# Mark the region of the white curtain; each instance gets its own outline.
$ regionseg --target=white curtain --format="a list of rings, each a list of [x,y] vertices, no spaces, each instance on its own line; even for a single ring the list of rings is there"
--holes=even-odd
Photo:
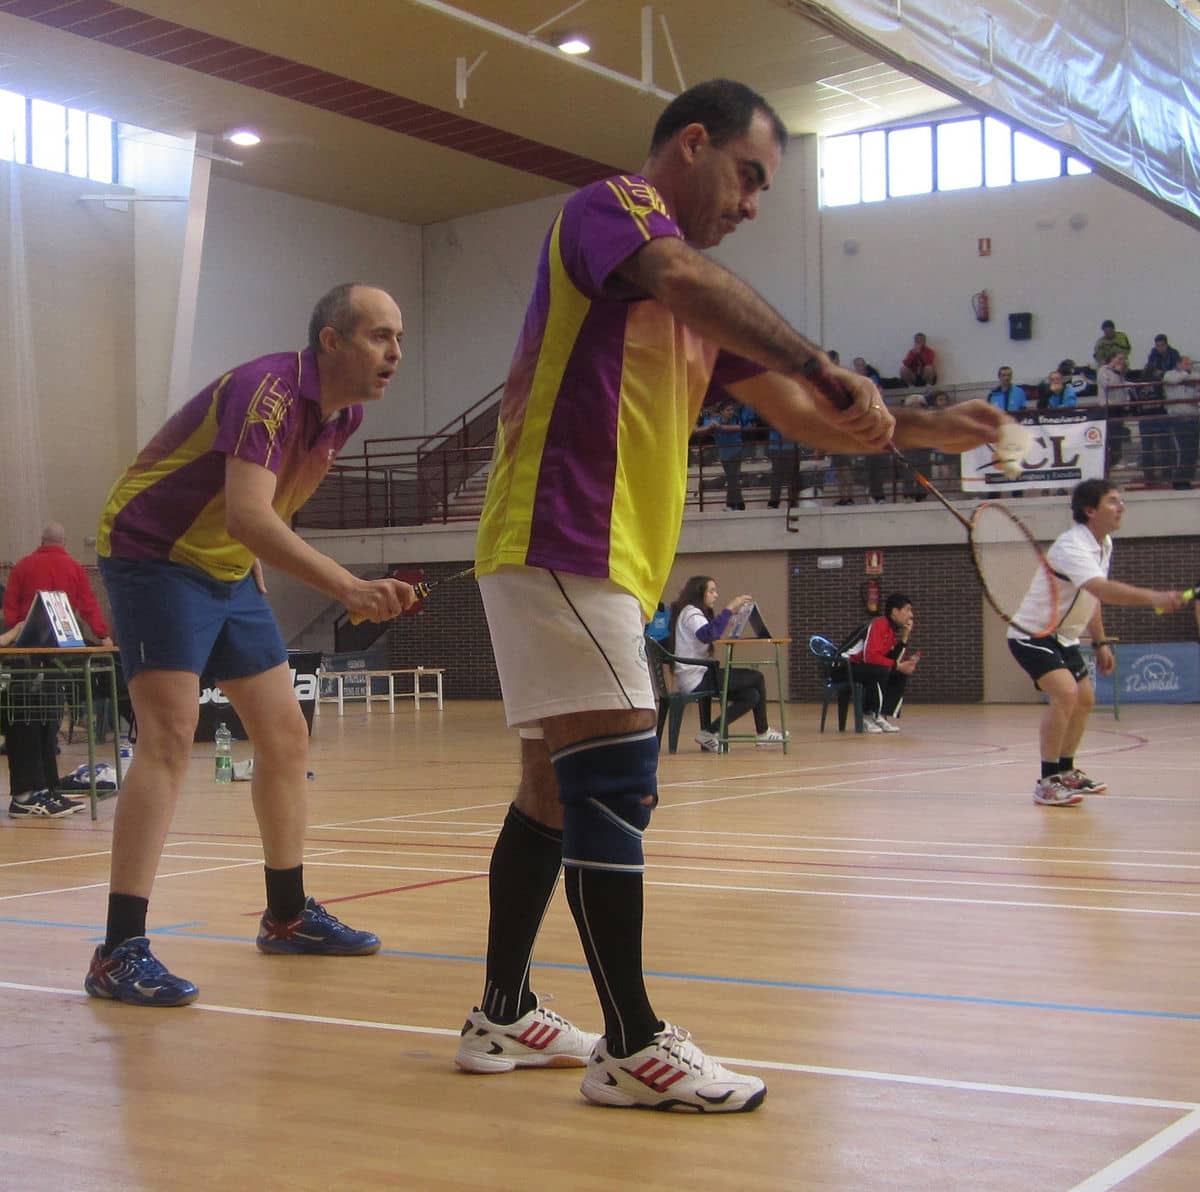
[[[48,502],[33,353],[33,327],[22,213],[21,176],[23,168],[0,160],[0,216],[7,236],[0,240],[0,433],[3,438],[3,465],[0,469],[0,562],[12,562],[35,549],[48,518]],[[79,368],[81,376],[86,376],[86,361],[72,361],[65,342],[63,366]]]
[[[987,0],[986,5],[961,0],[781,0],[788,7],[903,70],[964,101],[994,113],[1078,153],[1111,180],[1137,190],[1170,213],[1200,228],[1200,26],[1167,0]]]

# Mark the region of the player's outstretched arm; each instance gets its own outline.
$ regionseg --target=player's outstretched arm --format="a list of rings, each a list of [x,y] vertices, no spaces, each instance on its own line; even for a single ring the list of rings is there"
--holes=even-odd
[[[844,374],[847,385],[856,395],[855,405],[844,411],[836,410],[825,397],[808,386],[775,372],[767,372],[727,386],[728,391],[739,400],[747,403],[787,438],[822,450],[848,454],[877,453],[885,450],[891,441],[895,423],[893,416],[883,404],[870,379],[839,369],[830,369],[836,375]]]
[[[896,446],[902,450],[909,447],[929,447],[948,453],[957,454],[999,439],[1006,425],[1012,424],[1013,420],[999,408],[982,399],[974,399],[940,410],[929,410],[902,408],[896,411],[897,419],[895,438]]]
[[[1105,578],[1096,577],[1086,582],[1081,586],[1104,603],[1128,607],[1151,607],[1167,612],[1176,611],[1184,606],[1183,594],[1179,591],[1157,591]]]
[[[256,557],[346,606],[353,613],[367,620],[380,621],[390,619],[415,603],[415,595],[410,585],[392,579],[366,580],[355,575],[305,542],[281,519],[272,506],[276,485],[276,475],[262,466],[230,456],[226,460],[225,480],[226,528],[230,535],[249,549]]]

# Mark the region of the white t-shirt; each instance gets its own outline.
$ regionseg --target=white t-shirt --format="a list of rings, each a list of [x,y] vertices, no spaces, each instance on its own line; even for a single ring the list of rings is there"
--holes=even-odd
[[[702,610],[693,605],[686,605],[678,615],[675,631],[675,654],[680,657],[693,658],[709,658],[712,653],[711,645],[700,640],[696,635],[698,630],[710,623]],[[689,693],[697,689],[708,673],[708,667],[687,665],[677,662],[672,665],[677,688],[680,692]]]
[[[1075,645],[1100,601],[1089,592],[1082,590],[1082,585],[1094,578],[1107,578],[1112,552],[1112,539],[1108,536],[1100,543],[1086,525],[1077,523],[1057,538],[1046,555],[1051,568],[1065,578],[1051,577],[1039,569],[1014,618],[1020,624],[1046,624],[1054,615],[1056,598],[1059,624],[1053,635],[1062,645]],[[1024,639],[1028,636],[1024,631],[1010,626],[1007,637]]]

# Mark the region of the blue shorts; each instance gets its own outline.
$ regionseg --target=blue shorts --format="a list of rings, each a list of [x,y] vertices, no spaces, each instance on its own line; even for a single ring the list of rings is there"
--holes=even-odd
[[[252,574],[232,583],[219,580],[196,569],[164,560],[134,560],[101,557],[98,562],[111,605],[115,633],[126,681],[142,670],[174,670],[208,675],[216,681],[252,677],[287,661],[287,652],[265,596],[258,591]]]

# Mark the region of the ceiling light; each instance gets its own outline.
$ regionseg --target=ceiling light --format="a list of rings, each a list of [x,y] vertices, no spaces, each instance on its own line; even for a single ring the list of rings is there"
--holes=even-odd
[[[555,44],[560,51],[569,55],[581,55],[590,52],[590,43],[578,35],[564,35],[555,40]]]
[[[225,139],[230,142],[239,146],[246,147],[251,147],[259,144],[262,138],[256,133],[248,129],[240,129],[227,134]]]

